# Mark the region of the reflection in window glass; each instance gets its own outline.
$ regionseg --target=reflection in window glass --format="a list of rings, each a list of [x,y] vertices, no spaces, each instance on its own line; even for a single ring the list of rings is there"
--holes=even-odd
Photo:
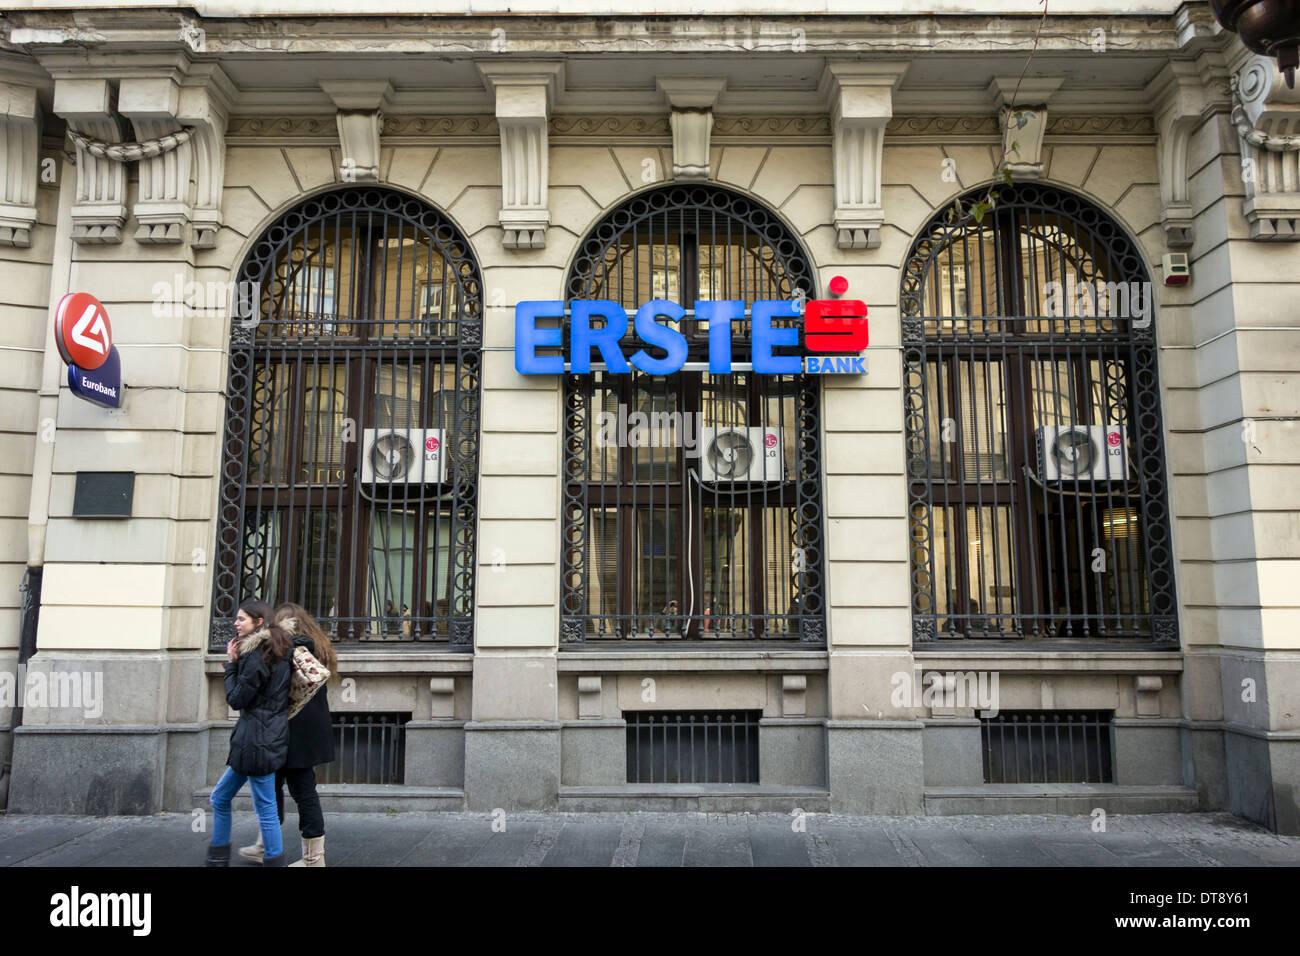
[[[341,481],[344,455],[343,426],[346,410],[347,367],[343,365],[305,365],[301,368],[307,382],[304,392],[304,409],[298,453],[302,463],[299,469],[298,481],[314,484],[336,484]]]
[[[678,596],[682,587],[678,576],[680,549],[677,508],[637,508],[636,512],[636,532],[634,544],[636,578],[633,584],[638,618],[636,630],[645,630],[653,616],[654,628],[661,635],[678,633],[681,626],[680,615],[684,613],[680,607]]]
[[[297,522],[298,534],[295,549],[295,559],[297,601],[316,618],[336,616],[336,563],[339,552],[339,524],[337,512],[313,512],[301,516]]]

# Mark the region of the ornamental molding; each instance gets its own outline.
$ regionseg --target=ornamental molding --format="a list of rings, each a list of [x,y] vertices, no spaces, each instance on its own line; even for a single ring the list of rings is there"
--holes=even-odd
[[[711,174],[710,161],[710,143],[714,125],[714,111],[718,98],[726,88],[727,78],[721,76],[673,77],[657,76],[656,86],[667,100],[670,109],[669,122],[673,144],[672,177],[676,180],[708,180]]]
[[[554,135],[649,135],[661,137],[671,136],[671,126],[669,118],[663,115],[601,116],[568,116],[553,116],[550,121],[550,132]],[[715,120],[715,126],[722,120]]]
[[[80,244],[116,244],[121,242],[127,211],[125,204],[126,176],[124,165],[107,157],[95,155],[86,143],[93,141],[109,144],[123,143],[124,137],[115,111],[116,94],[106,78],[55,78],[54,112],[65,120],[69,131],[85,137],[81,144],[74,140],[77,183],[74,202],[71,210],[72,240]]]
[[[832,134],[832,124],[829,116],[768,117],[754,116],[715,116],[713,132],[717,135],[809,136],[828,136]]]
[[[995,76],[989,84],[988,91],[996,111],[1002,136],[1003,156],[998,172],[1009,171],[1017,180],[1030,180],[1042,178],[1044,170],[1042,147],[1048,124],[1048,101],[1064,81],[1062,77],[1048,77],[1024,78],[1008,76]]]
[[[39,153],[41,129],[41,114],[36,87],[0,81],[0,246],[27,248],[31,242],[30,232],[37,219],[36,199],[39,173]]]
[[[1208,98],[1198,68],[1189,61],[1170,61],[1147,86],[1147,94],[1154,106],[1156,126],[1158,130],[1157,149],[1162,206],[1162,223],[1168,248],[1177,249],[1189,248],[1194,242],[1194,212],[1189,194],[1188,151],[1191,136],[1201,124]]]
[[[1300,241],[1300,89],[1289,89],[1274,59],[1254,55],[1230,79],[1233,100],[1231,117],[1241,152],[1242,179],[1246,195],[1242,210],[1253,241]]]
[[[562,62],[491,62],[479,61],[477,65],[484,83],[495,102],[495,117],[499,132],[502,176],[502,205],[498,214],[505,249],[540,249],[545,247],[547,231],[550,223],[548,189],[549,184],[548,139],[550,114],[557,94],[564,87],[564,70]]]
[[[226,139],[262,138],[273,139],[294,137],[333,138],[337,135],[337,127],[334,118],[313,116],[268,118],[264,117],[237,116],[230,119],[226,133]]]
[[[380,152],[380,139],[384,113],[388,109],[392,91],[389,80],[326,80],[322,79],[318,85],[334,103],[337,109],[335,116],[341,155],[338,173],[340,182],[377,182],[379,178]]]
[[[833,61],[828,63],[819,84],[832,126],[835,205],[832,219],[840,249],[877,248],[880,244],[884,217],[881,176],[886,127],[893,115],[893,96],[909,66],[907,62],[877,61]]]

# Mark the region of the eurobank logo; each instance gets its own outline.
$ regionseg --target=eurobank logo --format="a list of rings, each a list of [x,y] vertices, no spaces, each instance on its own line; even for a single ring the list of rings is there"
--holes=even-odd
[[[707,325],[708,369],[713,375],[732,372],[732,330],[735,323],[746,319],[750,322],[751,366],[755,374],[865,374],[862,352],[868,345],[867,305],[859,300],[756,300],[748,310],[743,300],[697,300],[690,312],[675,302],[657,298],[641,305],[632,316],[617,302],[602,299],[569,301],[557,300],[524,300],[515,307],[515,369],[522,374],[590,374],[594,349],[607,373],[626,374],[633,368],[658,377],[682,370],[690,350],[681,326],[688,318]],[[660,358],[650,354],[645,347],[626,357],[620,344],[631,328],[640,342],[664,353]],[[562,354],[564,344],[561,324],[566,313],[569,317],[569,356]],[[847,289],[847,282],[838,275],[830,283],[831,292],[839,294]],[[539,350],[562,353],[539,355]]]

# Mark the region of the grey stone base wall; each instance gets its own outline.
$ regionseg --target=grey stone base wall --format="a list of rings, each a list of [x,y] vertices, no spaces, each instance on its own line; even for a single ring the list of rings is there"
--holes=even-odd
[[[765,718],[760,720],[759,743],[759,781],[761,785],[780,786],[806,786],[822,788],[827,787],[827,756],[825,718]]]
[[[1273,734],[1226,727],[1223,733],[1229,811],[1283,834],[1300,834],[1300,734]]]
[[[627,777],[627,764],[626,721],[621,719],[611,720],[585,720],[564,722],[561,732],[561,784],[567,786],[600,786],[625,784]]]
[[[561,766],[561,726],[559,722],[487,721],[465,723],[465,784],[466,808],[471,811],[514,810],[537,810],[553,808],[557,805]]]
[[[409,721],[405,726],[405,754],[404,783],[408,785],[463,788],[465,779],[465,721]]]
[[[922,736],[922,744],[925,786],[978,786],[984,783],[980,721],[972,718],[948,718],[940,720],[926,720]]]
[[[167,732],[157,727],[97,727],[51,728],[22,726],[14,732],[13,772],[8,810],[13,813],[50,814],[125,815],[152,814],[164,809]]]
[[[827,721],[827,745],[831,812],[879,814],[915,814],[923,811],[923,724],[919,721]]]
[[[1115,783],[1119,785],[1182,785],[1191,781],[1185,777],[1183,756],[1182,721],[1178,719],[1138,718],[1114,718]]]

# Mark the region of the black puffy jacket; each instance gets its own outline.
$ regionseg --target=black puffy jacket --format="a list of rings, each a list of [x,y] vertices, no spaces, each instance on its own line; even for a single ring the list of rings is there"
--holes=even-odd
[[[323,686],[289,722],[289,741],[286,768],[302,769],[332,762],[334,758],[334,743],[328,699],[328,688]],[[309,637],[294,634],[293,641],[295,647],[305,647],[315,655],[315,648]]]
[[[260,628],[240,641],[238,661],[226,663],[224,680],[227,700],[230,707],[239,711],[240,715],[231,738],[228,765],[237,772],[249,776],[260,776],[274,772],[284,766],[287,757],[289,734],[287,715],[291,665],[289,655],[272,666],[266,658],[264,643],[270,635],[266,628]]]

